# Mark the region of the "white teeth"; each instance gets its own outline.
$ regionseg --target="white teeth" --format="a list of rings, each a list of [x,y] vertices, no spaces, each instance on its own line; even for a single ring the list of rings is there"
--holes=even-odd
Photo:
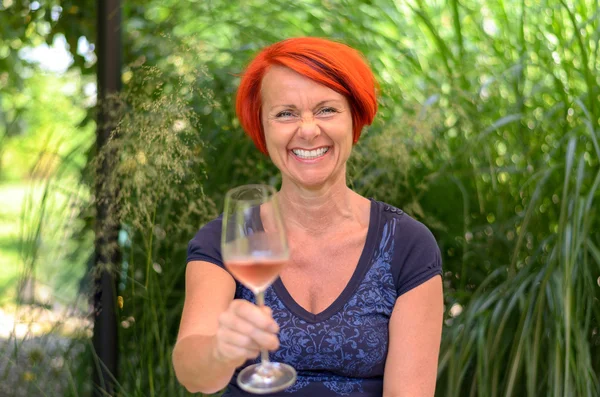
[[[322,148],[314,150],[306,151],[308,150],[294,149],[292,150],[295,155],[303,159],[313,159],[321,156],[325,154],[329,149],[327,146],[326,148]]]

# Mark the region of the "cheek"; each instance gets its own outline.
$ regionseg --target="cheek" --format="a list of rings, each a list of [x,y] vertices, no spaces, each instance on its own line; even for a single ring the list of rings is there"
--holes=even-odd
[[[287,144],[286,135],[281,131],[274,130],[267,127],[265,130],[265,141],[268,154],[271,159],[275,165],[278,165],[280,159],[284,154],[286,150]]]
[[[346,122],[341,126],[337,132],[338,140],[339,141],[345,143],[343,144],[348,144],[352,145],[353,143],[354,138],[353,137],[353,133],[352,122],[350,121],[351,122]]]
[[[262,124],[266,126],[266,128],[264,128],[265,140],[268,146],[270,145],[273,149],[285,149],[293,137],[295,128],[294,125],[288,124]]]
[[[275,134],[273,130],[272,130],[267,127],[264,131],[265,141],[268,148],[272,148],[277,145],[277,134]]]

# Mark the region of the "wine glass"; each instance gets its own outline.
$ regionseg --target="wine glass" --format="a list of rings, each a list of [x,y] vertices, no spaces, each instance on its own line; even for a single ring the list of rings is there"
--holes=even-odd
[[[289,253],[286,235],[274,188],[267,185],[256,184],[241,186],[228,191],[225,198],[221,244],[223,259],[226,267],[233,276],[255,294],[257,306],[264,306],[264,291],[276,280],[280,271],[289,258]],[[257,394],[263,394],[281,391],[294,383],[296,379],[296,370],[287,364],[270,362],[267,350],[261,350],[261,363],[249,366],[240,372],[236,381],[242,390]]]

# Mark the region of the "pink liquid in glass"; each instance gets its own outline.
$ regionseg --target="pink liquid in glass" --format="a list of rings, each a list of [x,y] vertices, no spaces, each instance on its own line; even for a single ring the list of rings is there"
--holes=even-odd
[[[225,265],[227,268],[236,279],[246,286],[254,291],[261,291],[267,288],[270,284],[274,282],[286,261],[281,259],[235,260],[226,261]]]

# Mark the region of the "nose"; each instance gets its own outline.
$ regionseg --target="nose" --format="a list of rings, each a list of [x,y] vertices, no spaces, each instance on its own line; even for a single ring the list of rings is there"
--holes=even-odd
[[[315,117],[311,115],[312,116],[303,117],[301,123],[299,127],[298,135],[303,139],[310,141],[314,139],[320,135],[320,128],[317,123]]]

